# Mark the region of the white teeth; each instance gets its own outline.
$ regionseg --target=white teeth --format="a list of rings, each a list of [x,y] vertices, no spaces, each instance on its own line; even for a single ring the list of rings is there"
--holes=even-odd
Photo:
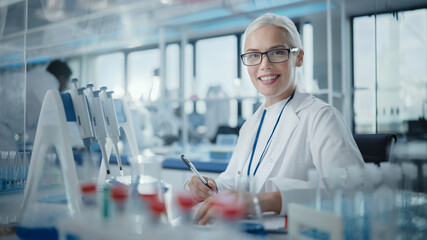
[[[260,80],[265,81],[269,81],[274,79],[278,76],[267,76],[265,77],[261,77]]]

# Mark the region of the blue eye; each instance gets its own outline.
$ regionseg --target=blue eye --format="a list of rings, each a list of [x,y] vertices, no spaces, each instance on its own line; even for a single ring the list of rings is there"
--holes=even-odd
[[[285,55],[285,50],[273,50],[271,53],[271,55],[282,56],[280,55]]]
[[[255,58],[258,58],[259,57],[259,53],[249,53],[248,55],[247,53],[247,58],[253,58],[251,59]]]

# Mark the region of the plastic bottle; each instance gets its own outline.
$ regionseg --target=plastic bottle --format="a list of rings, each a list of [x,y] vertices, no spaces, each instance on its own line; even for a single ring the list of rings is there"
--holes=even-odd
[[[25,189],[27,183],[28,173],[29,173],[30,161],[31,155],[30,157],[30,152],[27,151],[23,153],[24,155],[24,159],[23,157],[24,163],[24,184],[23,188]]]
[[[319,176],[316,169],[309,169],[308,172],[308,179],[310,187],[311,187],[316,190],[314,202],[314,206],[317,211],[321,211],[322,209],[322,201],[321,190],[319,182],[320,181]]]
[[[217,212],[219,216],[216,227],[215,235],[211,238],[216,239],[247,239],[248,235],[245,232],[247,231],[246,226],[242,226],[239,222],[244,216],[245,206],[240,205],[238,201],[234,201],[230,202],[231,198],[227,199],[220,199],[219,202],[214,203]]]
[[[9,172],[10,190],[16,190],[17,188],[17,162],[18,164],[17,153],[14,151],[9,151]]]
[[[7,153],[3,151],[0,151],[0,192],[2,192],[6,191],[7,187],[7,160],[4,156],[4,153]]]
[[[381,185],[382,181],[382,176],[381,172],[379,168],[376,164],[372,163],[367,163],[363,170],[363,183],[364,205],[364,211],[363,222],[363,236],[369,237],[371,236],[372,220],[372,216],[371,212],[373,199],[372,198],[373,194],[377,188]]]
[[[181,192],[176,195],[176,202],[179,207],[181,211],[182,220],[181,221],[182,225],[189,225],[192,221],[192,217],[191,213],[192,209],[197,203],[191,195],[190,193],[186,192]]]
[[[17,187],[18,189],[22,189],[24,188],[25,176],[25,167],[24,156],[24,152],[17,152],[17,161],[18,159],[17,168]]]
[[[174,233],[175,239],[189,240],[196,239],[200,239],[199,235],[202,234],[198,231],[194,231],[197,230],[193,227],[192,216],[192,209],[197,203],[191,195],[190,193],[186,192],[178,192],[175,197],[175,204],[180,210],[180,217],[178,225],[174,227],[173,231]]]
[[[143,198],[138,191],[138,187],[140,182],[140,176],[136,176],[133,180],[131,185],[127,205],[127,210],[126,210],[128,218],[130,219],[129,224],[127,227],[130,233],[136,235],[143,235],[143,226],[147,224],[148,220],[148,212]]]
[[[400,168],[398,165],[385,162],[380,165],[380,170],[382,174],[383,178],[383,184],[385,184],[388,186],[393,190],[397,190],[401,184],[402,177],[402,173]]]
[[[94,182],[88,182],[84,183],[80,183],[80,187],[82,195],[83,213],[86,218],[95,219],[99,216],[99,215],[97,211],[97,200],[98,196],[97,195],[97,184]]]
[[[363,185],[365,193],[372,194],[375,190],[378,186],[379,187],[383,180],[382,175],[380,171],[378,166],[372,163],[367,163],[365,166],[363,173]]]
[[[162,219],[166,211],[165,203],[161,201],[157,198],[151,198],[149,199],[145,199],[149,210],[150,216],[147,222],[144,226],[143,234],[145,239],[169,239],[165,236],[168,234],[166,225]]]
[[[114,226],[116,226],[118,230],[118,231],[122,231],[126,229],[127,224],[126,213],[126,206],[128,195],[128,190],[127,186],[123,185],[113,185],[111,189],[111,200],[112,198],[114,204],[113,205],[114,211],[113,209],[114,215],[113,217],[114,221]]]
[[[396,200],[395,192],[393,188],[395,184],[395,179],[390,175],[394,174],[391,165],[385,164],[380,168],[383,175],[383,180],[379,186],[374,190],[372,194],[372,198],[370,202],[370,239],[396,239],[397,233],[396,231],[397,227],[397,222],[396,205],[395,198]]]
[[[5,190],[7,191],[11,191],[12,189],[12,177],[10,177],[14,174],[12,174],[13,168],[12,170],[11,162],[10,158],[9,153],[8,151],[3,151],[2,154],[2,158],[5,164],[5,170],[6,186]]]
[[[345,231],[345,239],[368,239],[368,234],[364,231],[367,229],[365,219],[366,219],[365,198],[364,192],[362,191],[363,177],[363,170],[360,166],[356,165],[352,165],[347,168],[347,190],[346,195],[347,197],[343,207],[344,211]]]
[[[417,217],[417,198],[413,191],[415,190],[416,182],[418,175],[417,168],[415,164],[411,163],[401,163],[402,173],[402,189],[403,189],[400,193],[400,205],[398,205],[399,211],[398,223],[399,225],[399,234],[401,239],[410,239],[417,230],[417,225],[416,221]]]
[[[255,178],[252,176],[246,176],[244,175],[239,178],[238,187],[237,186],[238,192],[238,200],[237,204],[246,208],[246,215],[244,220],[240,221],[241,228],[246,232],[252,234],[260,236],[265,236],[266,234],[262,218],[262,214],[258,198],[257,198],[255,190]],[[249,198],[249,205],[244,206],[248,201]],[[227,211],[227,207],[225,207],[224,211]]]
[[[418,174],[416,165],[412,163],[402,163],[401,167],[402,169],[403,178],[402,179],[403,184],[402,189],[405,191],[414,191],[415,189],[416,183],[417,177],[418,179]]]
[[[342,177],[345,173],[345,169],[337,167],[331,167],[329,170],[328,187],[330,194],[331,192],[332,198],[332,210],[334,214],[341,216],[342,214],[343,202],[342,204],[343,198],[343,187]]]

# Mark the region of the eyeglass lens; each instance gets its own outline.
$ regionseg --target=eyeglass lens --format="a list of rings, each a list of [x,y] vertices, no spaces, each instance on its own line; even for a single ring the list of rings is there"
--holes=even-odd
[[[288,49],[274,49],[276,50],[271,50],[267,52],[262,53],[260,52],[247,53],[242,55],[242,59],[244,64],[247,65],[257,65],[261,63],[263,53],[264,54],[266,54],[270,62],[275,63],[287,61],[289,56],[289,52]]]

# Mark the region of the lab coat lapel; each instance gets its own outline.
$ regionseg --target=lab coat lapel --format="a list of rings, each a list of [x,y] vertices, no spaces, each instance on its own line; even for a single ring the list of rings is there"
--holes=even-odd
[[[296,107],[294,103],[295,97],[284,110],[281,119],[273,136],[271,140],[271,144],[263,160],[264,161],[262,169],[260,166],[257,178],[260,178],[255,182],[262,183],[256,185],[256,192],[259,192],[263,186],[270,175],[273,168],[289,142],[296,127],[298,125],[299,119],[294,110]]]
[[[263,108],[261,105],[256,112],[253,117],[249,118],[245,124],[246,129],[247,128],[251,130],[245,131],[247,135],[243,136],[239,136],[239,138],[243,140],[241,146],[245,146],[242,150],[238,157],[240,159],[238,160],[239,164],[237,170],[238,171],[236,177],[240,174],[245,174],[247,173],[243,173],[243,168],[250,156],[255,138],[257,129],[259,122],[260,117],[254,117],[259,115],[260,115]],[[238,177],[235,180],[237,185],[237,181]]]

